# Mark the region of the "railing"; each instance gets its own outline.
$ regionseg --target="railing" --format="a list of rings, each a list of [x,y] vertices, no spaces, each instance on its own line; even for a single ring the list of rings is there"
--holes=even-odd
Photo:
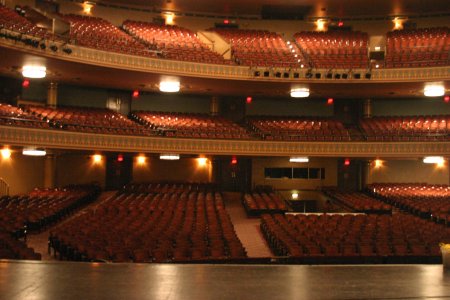
[[[36,37],[22,34],[1,28],[0,33],[0,46],[26,51],[36,55],[56,58],[70,61],[86,63],[102,66],[120,68],[131,70],[175,75],[225,79],[238,79],[260,81],[289,82],[294,83],[317,82],[330,83],[379,82],[429,80],[447,80],[450,76],[450,66],[436,67],[390,69],[371,69],[333,70],[334,73],[348,74],[346,79],[327,78],[326,74],[330,71],[329,69],[283,68],[276,68],[224,65],[181,61],[143,57],[94,49],[68,44],[62,41],[41,40]],[[26,38],[31,39],[46,45],[45,49],[24,44],[20,41]],[[70,54],[60,50],[65,48],[71,49]],[[52,45],[57,46],[57,51],[49,50]],[[366,77],[367,72],[372,75]],[[353,75],[358,73],[360,76]]]
[[[4,179],[0,177],[0,196],[8,196],[9,194],[9,190],[10,188],[8,184]]]

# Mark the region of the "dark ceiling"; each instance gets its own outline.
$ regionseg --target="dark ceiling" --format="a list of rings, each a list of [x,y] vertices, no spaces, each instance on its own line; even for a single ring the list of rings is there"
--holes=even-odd
[[[275,6],[280,8],[284,7],[289,8],[296,7],[308,7],[309,12],[308,17],[322,17],[324,16],[342,18],[352,17],[373,16],[412,15],[443,14],[450,12],[450,2],[447,0],[101,0],[95,2],[101,2],[107,4],[133,5],[147,8],[169,10],[184,12],[199,12],[223,15],[260,15],[264,6]]]

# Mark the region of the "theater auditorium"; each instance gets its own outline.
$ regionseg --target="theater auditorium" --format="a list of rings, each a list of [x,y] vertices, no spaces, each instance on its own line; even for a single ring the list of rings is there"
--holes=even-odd
[[[0,299],[450,299],[450,4],[444,0],[315,1],[263,0],[166,0],[162,1],[124,0],[0,0]]]

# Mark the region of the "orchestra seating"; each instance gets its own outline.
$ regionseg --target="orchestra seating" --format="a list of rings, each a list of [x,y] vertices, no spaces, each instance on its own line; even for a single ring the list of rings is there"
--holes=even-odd
[[[375,183],[367,186],[367,191],[371,194],[394,206],[411,213],[427,219],[431,218],[441,223],[444,223],[450,226],[450,186],[446,185],[437,185],[422,183],[404,183],[400,184],[390,183]]]
[[[152,49],[161,53],[160,57],[174,60],[189,61],[216,64],[229,64],[232,62],[225,59],[219,54],[211,50],[199,39],[195,33],[188,29],[177,26],[161,25],[150,23],[126,20],[122,25],[123,29],[131,35],[141,41]]]
[[[374,117],[362,119],[360,122],[360,127],[368,141],[446,141],[449,139],[450,129],[450,115],[443,115],[439,116],[408,116],[386,117]]]
[[[68,22],[70,22],[70,36],[71,42],[77,45],[101,50],[121,53],[125,54],[152,57],[156,57],[156,53],[146,48],[146,46],[138,41],[109,22],[101,18],[75,15],[69,14],[61,17]]]
[[[265,213],[283,213],[289,210],[285,202],[281,197],[281,196],[273,192],[258,192],[256,191],[251,193],[245,193],[243,197],[243,205],[246,210],[248,215],[252,216],[256,216]]]
[[[52,127],[72,131],[92,133],[127,135],[151,135],[152,131],[147,129],[119,113],[113,111],[108,109],[99,108],[73,107],[60,107],[56,108],[40,106],[25,106],[25,109],[43,120],[49,121]]]
[[[294,35],[295,42],[304,54],[311,62],[314,68],[341,69],[368,68],[369,59],[368,58],[368,37],[367,33],[348,31],[330,31],[326,32],[299,32]]]
[[[224,207],[223,199],[220,193],[186,189],[182,192],[176,187],[177,192],[141,193],[120,192],[101,202],[98,206],[52,230],[50,238],[50,245],[62,259],[73,260],[127,262],[231,262],[246,258],[246,252],[236,234],[229,216]]]
[[[410,67],[420,67],[443,66],[449,65],[450,37],[449,32],[449,28],[445,27],[438,27],[434,28],[412,29],[402,30],[398,30],[387,33],[387,41],[385,62],[387,68]]]
[[[360,192],[339,191],[335,188],[323,188],[322,191],[328,196],[332,198],[342,204],[346,207],[349,208],[355,212],[362,213],[369,213],[388,214],[392,214],[392,206],[388,205],[377,199]]]
[[[403,214],[387,215],[346,214],[342,215],[312,214],[283,215],[279,214],[272,215],[264,214],[261,220],[261,229],[271,248],[276,255],[289,257],[293,262],[310,264],[335,263],[439,263],[441,259],[439,243],[450,242],[450,228],[410,215]]]
[[[11,236],[11,233],[3,231],[4,230],[0,229],[0,259],[10,259],[33,260],[41,260],[41,255],[34,252],[34,249],[27,247],[25,242],[17,239],[16,237]]]
[[[217,33],[223,37],[231,46],[232,56],[236,64],[257,67],[274,67],[297,68],[305,61],[301,53],[297,52],[292,52],[294,45],[288,45],[278,33],[261,30],[222,29],[221,29],[220,28],[208,29]]]
[[[65,188],[43,189],[35,189],[26,195],[4,196],[0,198],[0,229],[18,237],[24,237],[27,231],[37,231],[42,229],[67,215],[79,207],[95,199],[100,191],[97,186],[70,186]]]
[[[4,6],[4,5],[0,4],[0,28],[5,28],[5,29],[37,37],[44,38],[49,36],[49,34],[46,30],[35,25],[28,20],[24,17],[20,15],[15,11]]]
[[[20,108],[15,106],[9,105],[11,104],[0,103],[0,125],[4,125],[22,127],[41,128],[41,129],[45,128],[49,128],[50,126],[47,122]]]
[[[329,118],[311,117],[278,117],[262,116],[260,117],[251,117],[247,119],[248,125],[264,139],[268,140],[317,141],[350,141],[351,139],[349,132],[340,121],[334,120]]]
[[[132,118],[141,124],[145,125],[154,130],[158,131],[160,135],[171,137],[203,138],[208,139],[249,139],[250,136],[246,129],[231,121],[218,116],[212,116],[205,114],[183,113],[151,112],[137,111],[132,114]]]

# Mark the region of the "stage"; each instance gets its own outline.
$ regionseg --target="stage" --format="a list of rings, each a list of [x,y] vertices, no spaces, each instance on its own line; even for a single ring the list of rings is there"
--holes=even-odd
[[[328,265],[316,266],[294,265],[205,265],[149,264],[114,264],[92,263],[58,262],[4,261],[0,262],[0,300],[25,299],[45,300],[62,299],[165,299],[169,300],[191,299],[195,300],[206,299],[326,299],[450,299],[450,270],[444,270],[443,265]]]

